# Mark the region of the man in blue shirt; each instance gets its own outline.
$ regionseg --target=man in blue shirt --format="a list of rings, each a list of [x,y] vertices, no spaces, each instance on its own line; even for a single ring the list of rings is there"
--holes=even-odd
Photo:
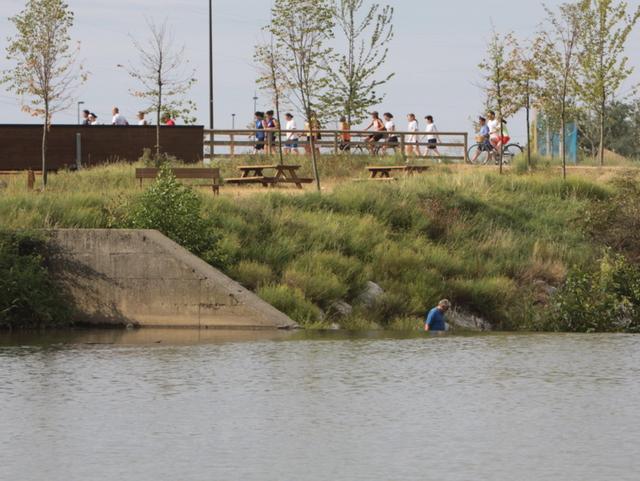
[[[451,305],[449,300],[443,299],[438,303],[437,307],[433,308],[427,315],[425,322],[425,331],[442,332],[446,330],[446,326],[445,313],[449,310]]]

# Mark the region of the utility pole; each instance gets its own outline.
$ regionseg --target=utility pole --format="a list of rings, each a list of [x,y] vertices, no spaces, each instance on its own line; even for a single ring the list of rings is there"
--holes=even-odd
[[[230,114],[232,115],[232,130],[235,130],[235,120],[236,114],[234,113]]]
[[[214,80],[213,73],[213,19],[212,0],[209,0],[209,127],[212,131],[214,128],[214,92],[213,81]],[[214,146],[212,142],[210,149],[210,153],[213,158]],[[213,132],[210,136],[210,140],[214,141]]]

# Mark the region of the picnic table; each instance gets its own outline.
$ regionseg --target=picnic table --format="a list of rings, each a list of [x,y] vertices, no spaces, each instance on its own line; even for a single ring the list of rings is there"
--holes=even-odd
[[[425,172],[429,169],[429,166],[405,165],[401,166],[370,166],[366,168],[370,173],[371,179],[391,179],[394,172],[400,172],[406,175],[412,175]]]
[[[211,187],[214,194],[219,195],[220,179],[220,172],[218,168],[171,168],[171,170],[176,179],[188,179],[205,180],[209,181],[206,185],[207,187]],[[141,188],[144,179],[156,179],[160,170],[159,168],[136,168],[135,173],[136,179],[139,179]]]
[[[314,179],[298,177],[297,171],[302,167],[298,165],[275,164],[271,165],[253,165],[237,166],[241,173],[241,177],[237,178],[227,178],[224,182],[239,184],[249,184],[254,183],[261,184],[265,187],[279,183],[290,183],[294,184],[301,189],[303,183],[312,183]],[[265,175],[264,170],[273,171],[272,175]]]

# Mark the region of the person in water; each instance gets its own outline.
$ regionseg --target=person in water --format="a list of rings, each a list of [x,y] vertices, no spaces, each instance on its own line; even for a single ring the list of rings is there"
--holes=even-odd
[[[425,322],[425,331],[429,331],[440,332],[446,331],[447,325],[445,316],[446,312],[450,309],[451,305],[450,301],[446,299],[442,299],[435,308],[431,309],[427,315]]]

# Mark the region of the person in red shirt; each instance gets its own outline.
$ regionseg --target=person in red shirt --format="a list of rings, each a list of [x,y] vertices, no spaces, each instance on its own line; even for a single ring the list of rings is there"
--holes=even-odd
[[[167,126],[175,126],[176,124],[174,120],[170,118],[166,113],[162,118],[162,123]]]

